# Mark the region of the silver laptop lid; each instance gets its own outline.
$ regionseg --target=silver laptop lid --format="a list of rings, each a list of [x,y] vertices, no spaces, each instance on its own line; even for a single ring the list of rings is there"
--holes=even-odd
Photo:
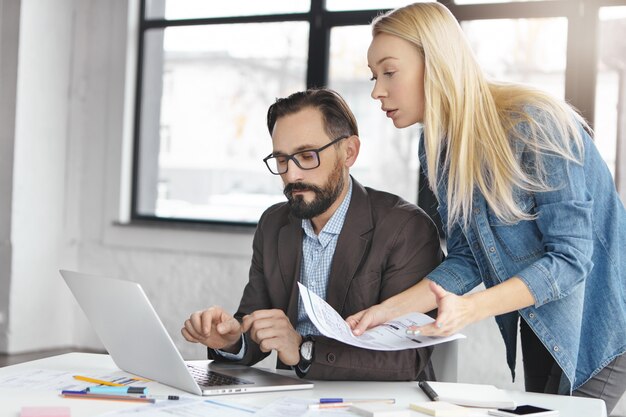
[[[208,366],[221,374],[243,379],[252,383],[241,385],[225,385],[201,388],[191,374],[187,366],[140,285],[134,282],[62,270],[61,274],[110,355],[119,368],[134,374],[199,395],[213,395],[313,388],[313,383],[241,365],[213,364]]]
[[[109,354],[119,368],[131,373],[200,395],[202,391],[189,372],[184,361],[141,287],[138,283],[117,279],[92,276],[71,271],[61,270],[60,272]]]

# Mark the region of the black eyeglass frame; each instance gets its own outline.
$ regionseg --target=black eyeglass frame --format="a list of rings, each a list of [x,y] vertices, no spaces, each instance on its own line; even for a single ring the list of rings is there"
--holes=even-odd
[[[342,140],[350,137],[352,135],[344,135],[333,140],[327,144],[319,148],[315,149],[307,149],[300,151],[294,153],[289,155],[285,155],[279,154],[280,155],[270,154],[263,159],[263,161],[266,165],[269,171],[274,175],[280,175],[285,174],[288,170],[288,163],[290,159],[295,163],[297,167],[303,170],[311,170],[315,169],[319,167],[321,163],[320,152],[326,149]],[[317,165],[314,167],[306,168],[301,166],[295,156],[307,152],[315,152],[317,159]],[[286,158],[287,160],[285,164],[285,172],[275,172],[270,166],[269,159],[274,159],[277,157]],[[274,165],[278,169],[277,165]]]

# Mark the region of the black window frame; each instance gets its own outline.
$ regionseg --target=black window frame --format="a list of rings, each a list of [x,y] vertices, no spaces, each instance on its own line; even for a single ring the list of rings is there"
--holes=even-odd
[[[154,215],[139,214],[138,209],[139,165],[141,152],[140,137],[140,124],[145,33],[149,30],[171,27],[224,24],[287,22],[309,22],[309,32],[306,88],[327,86],[328,78],[331,29],[344,26],[367,25],[378,15],[391,9],[336,11],[326,10],[326,0],[311,0],[310,11],[303,13],[296,13],[169,20],[163,19],[146,18],[146,0],[140,0],[139,25],[133,137],[132,180],[130,222],[136,224],[183,226],[222,226],[247,229],[256,227],[256,223],[246,223],[225,221],[159,217]],[[451,1],[438,0],[447,6],[459,22],[476,20],[566,17],[568,24],[565,77],[565,99],[582,113],[593,128],[594,119],[599,31],[598,10],[603,7],[626,6],[626,0],[550,0],[497,3],[458,4]],[[436,209],[436,201],[420,171],[418,183],[418,204],[441,225]],[[616,167],[625,162],[617,154]],[[617,137],[619,144],[624,132]],[[585,30],[572,30],[572,28],[585,28]]]

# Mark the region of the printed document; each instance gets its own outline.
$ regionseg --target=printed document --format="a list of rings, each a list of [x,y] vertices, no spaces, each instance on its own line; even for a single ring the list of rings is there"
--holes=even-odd
[[[319,404],[319,401],[306,398],[288,397],[284,397],[275,401],[258,411],[254,417],[356,417],[356,414],[349,411],[349,407],[341,408],[333,408],[320,410],[316,409],[311,410],[307,407],[312,404]]]
[[[306,311],[311,321],[323,335],[350,345],[372,350],[391,351],[409,349],[434,345],[466,337],[459,333],[446,337],[435,337],[407,335],[405,330],[411,326],[422,326],[434,322],[433,318],[421,313],[410,313],[365,331],[361,336],[355,336],[346,322],[332,307],[316,294],[310,291],[300,283],[298,283],[301,298]]]
[[[160,401],[155,404],[141,406],[123,410],[115,411],[99,415],[102,417],[203,417],[252,417],[258,409],[231,402],[220,400],[209,400],[205,399],[199,400],[186,397],[172,401],[166,400]]]
[[[24,371],[4,376],[0,378],[0,388],[31,390],[71,390],[80,391],[97,384],[77,380],[72,377],[77,373],[72,372],[44,369],[30,369]],[[140,382],[141,385],[149,388],[156,384],[155,382],[133,377],[122,371],[117,371],[110,373],[102,373],[90,374],[91,377],[127,385]]]

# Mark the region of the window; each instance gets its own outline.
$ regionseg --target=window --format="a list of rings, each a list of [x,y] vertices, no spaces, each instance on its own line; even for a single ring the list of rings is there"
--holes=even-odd
[[[310,7],[310,0],[273,0],[261,2],[257,0],[235,0],[227,2],[214,2],[199,0],[146,0],[145,14],[148,19],[165,19],[170,20],[210,18],[236,16],[273,15],[284,13],[305,13],[309,11]]]
[[[347,16],[321,9],[320,2],[277,0],[262,2],[241,0],[222,4],[189,0],[150,0],[143,4],[137,116],[132,220],[156,220],[254,225],[267,206],[284,200],[281,180],[267,171],[261,159],[271,151],[271,139],[267,131],[265,117],[268,106],[278,97],[283,97],[308,86],[328,84],[328,50],[321,46],[327,44],[330,27],[345,28],[358,24],[362,31],[379,10],[366,10]],[[364,151],[352,173],[369,185],[391,190],[415,201],[417,175],[416,154],[395,173],[401,182],[384,173],[385,165],[374,157],[376,148],[363,146]],[[374,102],[366,100],[370,76],[365,65],[358,74],[352,72],[337,81],[339,91],[349,83],[359,86],[342,92],[353,108],[361,125],[365,126],[373,108],[380,113]],[[362,49],[349,55],[364,60],[369,35],[362,35]],[[334,67],[343,66],[344,54],[333,55],[330,61]],[[364,129],[380,143],[385,142],[379,130]],[[361,115],[360,102],[366,102],[370,109]],[[331,49],[335,50],[338,44],[333,37]],[[383,117],[378,117],[380,127],[385,121]],[[397,161],[387,166],[400,166]],[[370,6],[380,7],[374,0]],[[399,152],[406,158],[407,152]]]
[[[454,0],[454,3],[459,4],[475,4],[496,3],[504,3],[512,2],[533,1],[545,1],[543,0]]]
[[[596,119],[595,132],[595,140],[600,152],[620,186],[623,199],[626,191],[626,168],[625,164],[626,151],[626,105],[626,6],[619,7],[604,7],[599,10],[600,31],[595,108]],[[615,164],[621,150],[621,164]]]
[[[220,25],[200,25],[146,30],[144,42],[146,75],[154,72],[162,77],[144,77],[142,88],[142,125],[140,148],[142,155],[137,210],[139,215],[203,220],[212,219],[229,222],[255,222],[266,207],[282,199],[279,177],[267,175],[259,157],[267,154],[270,142],[265,125],[265,111],[275,98],[304,88],[306,84],[306,58],[308,26],[301,22],[279,22]],[[146,154],[159,157],[145,158]]]
[[[420,132],[415,128],[396,130],[381,114],[378,104],[368,97],[372,87],[365,54],[370,40],[369,22],[385,8],[401,6],[407,2],[374,0],[237,0],[221,3],[192,0],[144,0],[142,4],[137,91],[134,174],[131,219],[145,220],[255,225],[261,213],[271,204],[283,200],[281,179],[267,172],[261,159],[271,151],[271,140],[264,121],[267,108],[276,99],[310,86],[326,85],[339,91],[347,100],[359,122],[362,143],[361,154],[351,173],[366,185],[396,193],[410,201],[417,201],[418,177],[417,142]],[[626,158],[618,147],[624,124],[624,63],[615,61],[623,55],[626,0],[556,0],[508,1],[458,0],[445,3],[459,20],[483,69],[495,79],[529,83],[570,101],[594,125],[598,146],[618,181],[619,162]]]
[[[546,91],[557,97],[564,98],[567,36],[567,19],[563,18],[542,19],[507,19],[475,20],[462,22],[462,27],[481,66],[489,77],[494,79],[529,84]]]
[[[347,11],[375,9],[392,8],[401,7],[410,3],[405,0],[326,0],[326,9],[330,11]],[[424,0],[427,1],[436,1],[434,0]]]

